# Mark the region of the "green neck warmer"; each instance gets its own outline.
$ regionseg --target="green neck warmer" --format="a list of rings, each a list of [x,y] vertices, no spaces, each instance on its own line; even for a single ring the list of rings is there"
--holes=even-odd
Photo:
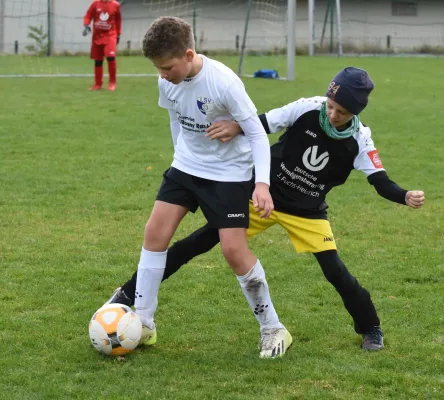
[[[326,110],[326,102],[324,101],[321,108],[320,113],[319,119],[320,125],[322,129],[327,135],[329,137],[336,140],[340,140],[345,139],[350,137],[358,130],[360,121],[358,116],[354,115],[351,121],[351,125],[347,129],[339,131],[333,126],[331,124],[329,121]]]

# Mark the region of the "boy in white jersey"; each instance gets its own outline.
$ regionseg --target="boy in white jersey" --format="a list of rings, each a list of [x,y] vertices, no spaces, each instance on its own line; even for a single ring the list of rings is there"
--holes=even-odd
[[[172,167],[166,172],[145,230],[137,277],[135,307],[144,327],[144,342],[151,345],[157,340],[154,319],[159,287],[164,273],[168,245],[180,222],[188,211],[195,212],[199,206],[211,226],[218,229],[223,255],[235,273],[250,306],[260,325],[261,334],[260,357],[281,357],[292,343],[292,337],[279,320],[270,298],[264,271],[259,261],[248,247],[246,231],[249,219],[249,203],[253,162],[254,160],[256,183],[252,198],[256,211],[261,213],[261,218],[267,218],[273,210],[273,203],[269,191],[270,157],[269,143],[264,129],[240,79],[225,65],[197,54],[194,50],[194,41],[191,26],[180,18],[162,17],[154,21],[145,36],[143,43],[143,53],[159,71],[159,106],[168,110],[175,151]],[[227,143],[213,141],[206,136],[206,130],[213,121],[235,119],[246,133]]]

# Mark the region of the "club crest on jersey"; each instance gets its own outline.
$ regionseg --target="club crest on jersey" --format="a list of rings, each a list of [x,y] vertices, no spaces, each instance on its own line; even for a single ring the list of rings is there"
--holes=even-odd
[[[101,21],[107,21],[109,18],[109,14],[106,12],[101,12],[99,17]]]
[[[197,105],[199,110],[205,115],[213,109],[214,105],[214,101],[211,99],[207,97],[198,97],[197,100]]]
[[[304,153],[302,161],[303,161],[304,166],[308,169],[312,171],[319,171],[323,169],[327,164],[329,160],[329,152],[324,152],[318,156],[318,146],[309,147]]]

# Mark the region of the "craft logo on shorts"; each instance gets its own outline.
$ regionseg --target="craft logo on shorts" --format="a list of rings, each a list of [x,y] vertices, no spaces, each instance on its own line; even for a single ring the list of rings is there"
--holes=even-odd
[[[245,218],[245,214],[243,213],[237,213],[235,214],[227,214],[227,217],[230,218]]]
[[[106,12],[101,12],[99,17],[101,21],[108,21],[109,17],[109,14]]]
[[[383,166],[378,153],[376,149],[367,153],[367,154],[375,168],[380,169],[384,168],[383,167]]]
[[[205,115],[213,109],[214,105],[214,101],[211,99],[207,97],[198,97],[197,100],[197,105],[199,110]]]

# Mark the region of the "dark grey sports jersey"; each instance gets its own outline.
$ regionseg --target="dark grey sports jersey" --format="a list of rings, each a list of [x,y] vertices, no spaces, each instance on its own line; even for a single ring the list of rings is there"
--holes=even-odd
[[[281,108],[272,110],[260,118],[270,134],[286,128],[285,133],[280,137],[278,142],[271,146],[271,183],[270,190],[276,210],[308,218],[327,218],[325,196],[335,186],[339,186],[345,182],[353,169],[363,171],[367,177],[384,170],[373,142],[370,129],[361,124],[356,132],[349,138],[342,140],[330,139],[321,128],[319,122],[319,113],[324,97],[305,98],[300,99]]]

